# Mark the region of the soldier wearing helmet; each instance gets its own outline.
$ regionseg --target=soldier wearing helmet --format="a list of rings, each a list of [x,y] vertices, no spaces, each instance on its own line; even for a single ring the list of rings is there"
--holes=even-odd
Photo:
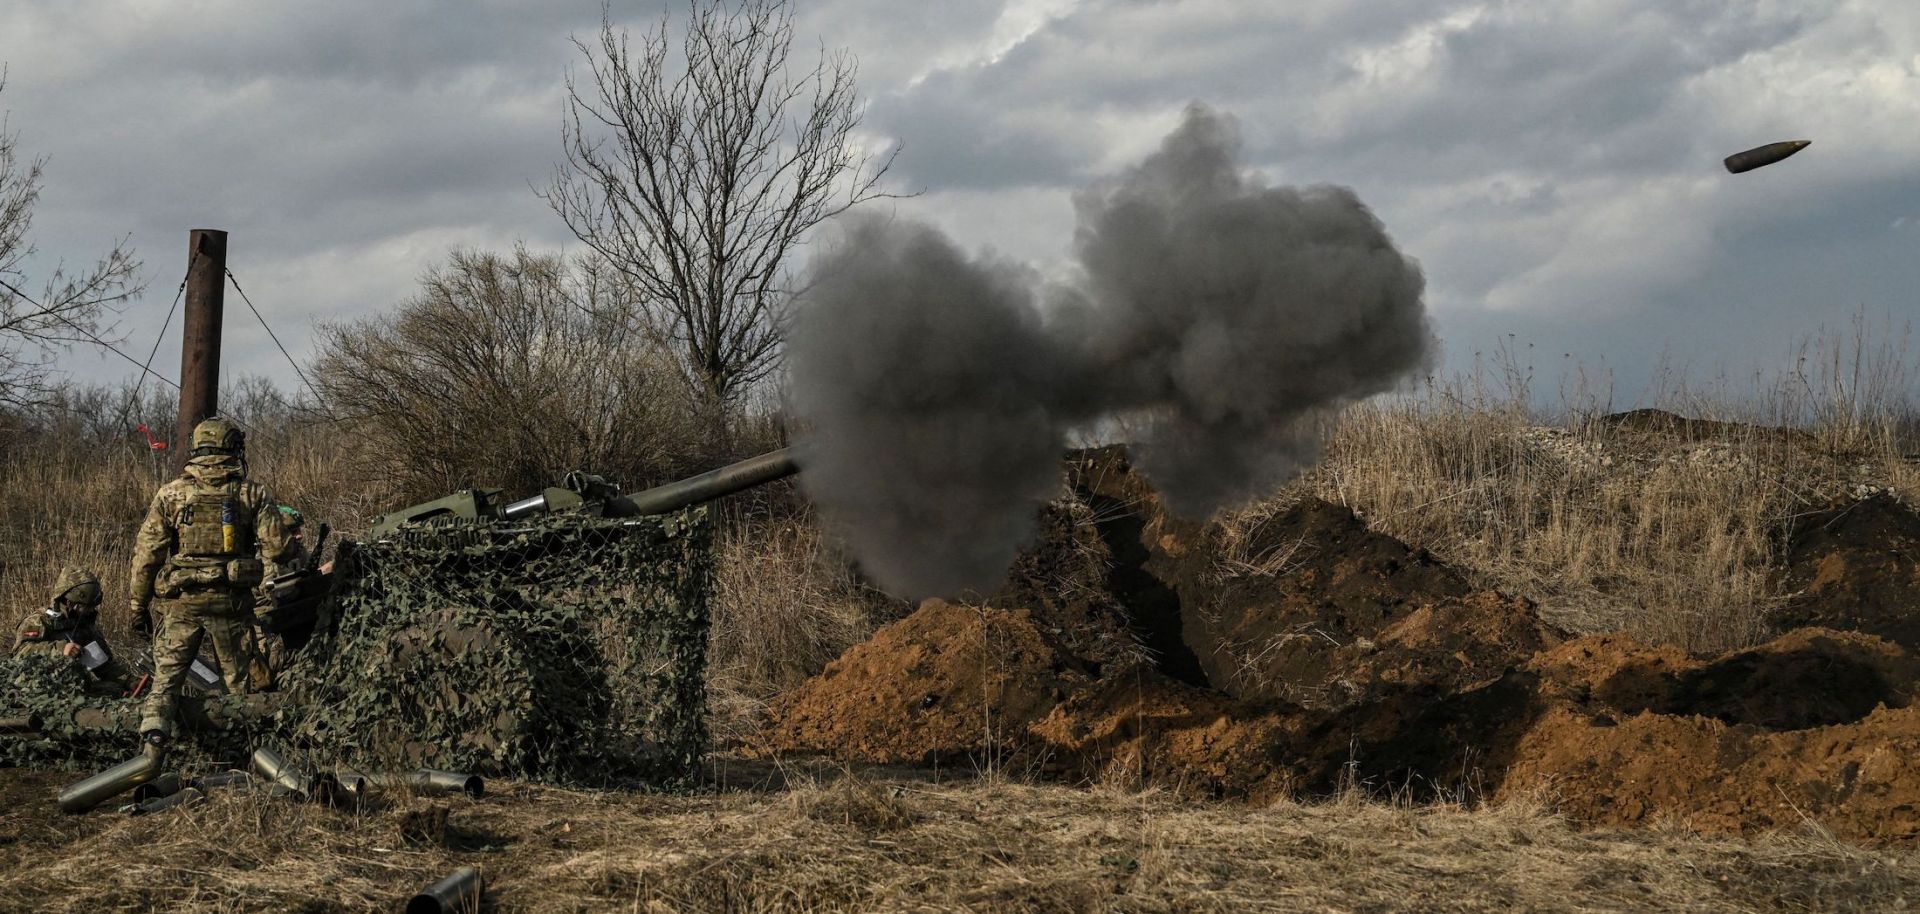
[[[36,653],[70,660],[90,672],[104,693],[121,694],[131,689],[133,677],[125,666],[113,657],[97,627],[98,608],[103,598],[97,576],[73,565],[61,569],[48,607],[24,617],[17,630],[14,651],[16,657]]]
[[[163,485],[154,496],[136,539],[131,570],[130,609],[136,624],[149,626],[154,635],[154,686],[144,705],[140,730],[145,741],[160,747],[172,736],[174,713],[184,679],[204,639],[210,643],[228,689],[237,694],[247,689],[250,664],[250,627],[253,588],[261,582],[266,563],[285,561],[290,551],[289,537],[276,501],[266,488],[246,477],[243,431],[226,419],[215,417],[199,423],[192,432],[190,458],[181,476]]]

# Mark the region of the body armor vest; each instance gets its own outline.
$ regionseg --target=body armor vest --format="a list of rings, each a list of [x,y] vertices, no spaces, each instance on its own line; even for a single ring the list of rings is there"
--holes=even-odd
[[[249,555],[253,552],[253,516],[237,496],[236,487],[230,485],[220,490],[198,492],[184,505],[176,522],[178,557],[205,559],[228,559]]]

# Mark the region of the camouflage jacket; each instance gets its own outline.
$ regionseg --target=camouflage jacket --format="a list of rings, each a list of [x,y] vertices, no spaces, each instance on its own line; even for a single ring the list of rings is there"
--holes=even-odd
[[[157,592],[166,595],[179,546],[177,533],[182,510],[197,496],[228,490],[250,523],[253,553],[266,566],[286,560],[291,540],[272,494],[263,486],[246,478],[241,464],[232,458],[219,456],[192,457],[182,475],[162,486],[156,493],[135,539],[129,592],[135,609],[143,611]],[[234,589],[244,591],[250,584]]]
[[[62,617],[51,616],[47,611],[34,611],[23,618],[17,628],[13,651],[15,655],[39,652],[58,657],[64,656],[63,649],[69,641],[68,633],[72,631],[74,640],[83,644],[99,637],[94,621],[71,622]]]
[[[69,641],[69,631],[74,642],[82,644],[92,641],[105,642],[92,618],[76,622],[50,615],[45,611],[35,611],[22,619],[17,629],[13,650],[15,656],[42,654],[61,662],[68,662],[64,650]],[[133,677],[127,666],[114,657],[93,673],[104,691],[115,693],[129,688]]]

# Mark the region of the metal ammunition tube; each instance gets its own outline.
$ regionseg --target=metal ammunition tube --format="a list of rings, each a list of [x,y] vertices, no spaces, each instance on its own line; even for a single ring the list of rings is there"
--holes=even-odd
[[[336,770],[333,776],[341,791],[358,799],[365,799],[369,794],[373,786],[373,781],[371,777],[354,769],[342,767]]]
[[[178,792],[185,786],[179,772],[168,772],[159,775],[150,781],[136,786],[131,797],[136,804],[150,800],[169,796]]]
[[[251,757],[251,769],[260,776],[281,786],[293,793],[303,797],[311,796],[315,788],[315,782],[313,778],[295,767],[275,751],[263,747],[255,750]]]
[[[158,754],[144,752],[139,755],[69,786],[59,794],[57,801],[60,810],[69,813],[80,813],[91,809],[119,794],[153,779],[160,771],[162,759]]]
[[[167,795],[154,797],[128,807],[128,812],[133,815],[144,815],[188,805],[205,799],[205,793],[195,787],[187,787]]]
[[[31,715],[20,716],[0,717],[0,735],[23,734],[32,734],[40,732],[41,722],[37,716]]]
[[[410,900],[405,908],[406,914],[477,914],[484,889],[483,881],[479,869],[470,866],[459,868],[449,875],[429,886]]]
[[[419,769],[410,772],[373,774],[366,776],[374,785],[385,788],[405,786],[418,793],[428,794],[461,792],[472,798],[481,798],[485,791],[483,778],[475,775],[431,769]]]
[[[253,776],[243,771],[231,770],[203,776],[193,779],[189,786],[203,791],[233,787],[249,787],[253,782]]]

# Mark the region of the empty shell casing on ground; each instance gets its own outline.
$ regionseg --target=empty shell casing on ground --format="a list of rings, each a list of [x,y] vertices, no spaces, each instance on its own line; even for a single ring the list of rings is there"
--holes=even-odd
[[[185,785],[178,771],[163,773],[144,783],[137,785],[133,791],[132,798],[135,803],[142,803],[149,800],[169,796],[180,791]]]
[[[471,914],[480,910],[480,903],[484,888],[480,871],[474,867],[461,867],[449,875],[429,886],[410,900],[404,910],[409,914]]]
[[[1725,167],[1731,173],[1741,173],[1778,162],[1794,154],[1810,145],[1811,141],[1805,140],[1796,140],[1768,144],[1731,155],[1724,160]]]
[[[189,785],[203,791],[226,788],[252,786],[255,781],[253,776],[243,771],[231,770],[206,775],[193,779]]]
[[[143,815],[189,805],[205,798],[205,793],[195,787],[187,787],[166,795],[153,797],[128,807],[127,811],[133,815]]]
[[[60,793],[57,801],[60,809],[69,813],[85,812],[121,793],[153,779],[159,774],[162,759],[157,753],[143,753],[69,786]]]
[[[315,788],[315,781],[313,777],[298,769],[275,751],[263,747],[255,750],[251,758],[251,767],[254,772],[294,793],[304,797],[312,795]]]
[[[0,717],[0,734],[30,734],[40,732],[41,724],[37,717],[31,715],[23,716]]]
[[[373,785],[385,788],[407,787],[418,793],[444,793],[461,792],[473,798],[480,798],[485,794],[484,780],[476,775],[431,769],[419,769],[402,773],[379,773],[366,776]]]

